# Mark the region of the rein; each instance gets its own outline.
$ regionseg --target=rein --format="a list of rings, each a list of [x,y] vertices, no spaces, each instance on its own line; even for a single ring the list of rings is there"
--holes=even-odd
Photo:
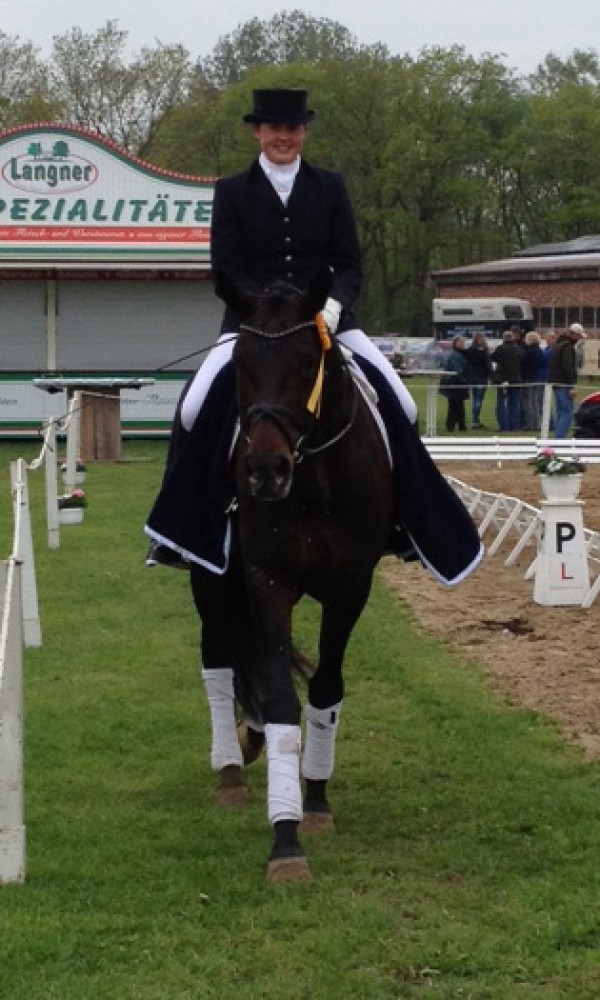
[[[318,313],[314,320],[305,321],[275,333],[270,333],[245,324],[240,324],[240,329],[263,339],[281,339],[306,329],[316,327],[321,343],[321,354],[315,382],[306,404],[306,408],[316,421],[320,418],[324,379],[324,365],[325,353],[332,348],[332,340],[322,315]],[[352,409],[349,419],[339,432],[318,446],[310,447],[306,444],[308,434],[300,434],[292,449],[292,458],[295,464],[300,464],[304,458],[318,454],[332,446],[345,437],[354,424],[358,406],[358,394],[353,380],[351,380],[352,390]],[[256,404],[249,409],[247,416],[253,415],[252,426],[263,417],[269,417],[277,423],[289,439],[288,433],[282,418],[286,419],[297,427],[299,422],[292,411],[280,405]]]

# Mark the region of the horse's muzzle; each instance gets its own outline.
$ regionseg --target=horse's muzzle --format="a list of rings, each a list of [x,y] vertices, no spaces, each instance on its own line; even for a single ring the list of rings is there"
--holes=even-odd
[[[247,454],[245,461],[246,476],[251,495],[254,499],[262,501],[280,501],[287,497],[291,489],[293,474],[293,463],[290,456],[274,453],[268,454]]]

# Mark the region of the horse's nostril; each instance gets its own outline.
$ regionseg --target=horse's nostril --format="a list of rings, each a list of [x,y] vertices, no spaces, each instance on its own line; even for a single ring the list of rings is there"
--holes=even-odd
[[[279,478],[284,478],[288,476],[291,471],[291,464],[288,459],[284,456],[280,456],[276,464],[276,469],[275,467],[274,474]]]
[[[246,457],[245,463],[246,475],[252,494],[256,497],[267,499],[281,499],[286,496],[291,485],[293,466],[288,457],[280,455],[258,455],[254,454]]]

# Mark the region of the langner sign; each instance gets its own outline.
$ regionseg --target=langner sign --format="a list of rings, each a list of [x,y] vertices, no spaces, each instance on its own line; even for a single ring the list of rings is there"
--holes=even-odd
[[[53,258],[108,260],[117,256],[141,260],[189,260],[209,262],[210,228],[214,184],[212,179],[192,177],[160,169],[131,156],[111,142],[81,128],[51,124],[19,127],[0,132],[0,256],[5,260],[32,260]]]

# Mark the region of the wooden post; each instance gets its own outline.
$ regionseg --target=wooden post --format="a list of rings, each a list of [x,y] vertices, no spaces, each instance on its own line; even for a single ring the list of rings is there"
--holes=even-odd
[[[81,458],[84,463],[99,460],[115,461],[121,459],[120,401],[119,388],[111,388],[105,391],[84,387],[81,393]]]

